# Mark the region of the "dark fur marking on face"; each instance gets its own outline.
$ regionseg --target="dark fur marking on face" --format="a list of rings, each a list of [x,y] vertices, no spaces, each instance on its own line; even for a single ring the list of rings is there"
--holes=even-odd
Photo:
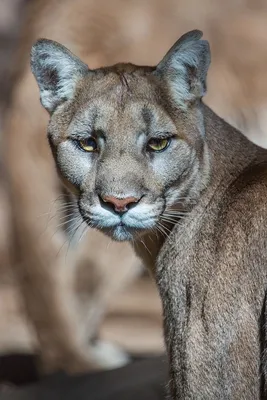
[[[124,73],[120,72],[118,72],[118,75],[120,79],[120,81],[122,85],[122,86],[127,88],[127,91],[130,91],[129,85],[126,77]]]
[[[129,95],[131,92],[127,79],[124,73],[120,71],[117,71],[117,74],[120,80],[121,85],[120,92],[120,103],[123,104],[125,95]]]
[[[96,125],[96,121],[98,117],[98,111],[97,107],[94,107],[93,112],[91,117],[91,121],[90,121],[91,123],[89,127],[92,133],[93,130],[94,132],[94,126]]]
[[[145,106],[142,110],[142,116],[146,126],[146,131],[149,132],[151,124],[152,118],[152,114],[151,110],[150,110],[146,107]]]

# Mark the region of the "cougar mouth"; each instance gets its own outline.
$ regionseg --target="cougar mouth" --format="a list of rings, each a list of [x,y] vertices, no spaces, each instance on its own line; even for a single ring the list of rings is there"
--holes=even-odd
[[[80,199],[79,203],[79,210],[82,217],[89,227],[97,229],[101,231],[116,241],[129,241],[140,238],[147,233],[157,229],[157,225],[160,224],[160,216],[162,212],[164,212],[164,201],[155,201],[151,203],[140,203],[126,212],[120,214],[113,211],[111,209],[104,206],[99,202],[92,203],[90,204],[85,197]]]
[[[80,209],[80,213],[84,221],[89,227],[97,229],[101,231],[116,241],[130,241],[136,238],[141,236],[145,233],[154,228],[156,224],[155,218],[147,218],[142,221],[133,219],[128,222],[122,219],[124,217],[119,217],[112,215],[100,215],[103,213],[94,214],[90,213],[90,215]]]

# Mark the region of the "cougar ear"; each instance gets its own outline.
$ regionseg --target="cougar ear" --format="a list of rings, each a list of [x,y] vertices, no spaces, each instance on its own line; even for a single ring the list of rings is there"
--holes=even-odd
[[[40,89],[40,99],[43,106],[47,111],[51,113],[55,110],[57,106],[70,99],[74,96],[77,81],[88,73],[89,67],[62,45],[54,41],[46,39],[39,39],[33,46],[31,50],[31,68]]]
[[[206,93],[206,78],[211,58],[209,44],[206,40],[200,40],[203,34],[200,30],[193,30],[183,35],[172,47],[158,65],[154,73],[166,81],[174,100],[178,105],[185,109],[188,103],[201,98]]]

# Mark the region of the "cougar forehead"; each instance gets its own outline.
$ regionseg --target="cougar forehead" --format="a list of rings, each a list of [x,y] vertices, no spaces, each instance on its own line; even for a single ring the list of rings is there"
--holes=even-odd
[[[153,81],[151,76],[146,75],[145,71],[136,69],[133,73],[127,72],[127,67],[125,64],[125,70],[114,68],[100,73],[98,78],[97,72],[95,77],[89,77],[87,84],[88,86],[83,87],[80,96],[80,100],[78,106],[80,106],[80,111],[89,110],[93,113],[92,120],[99,113],[99,120],[101,116],[105,119],[115,120],[110,112],[113,110],[119,117],[129,115],[129,119],[134,116],[134,109],[137,112],[141,111],[143,119],[148,125],[151,116],[157,117],[157,115],[162,116],[167,114],[163,101],[162,91]],[[116,122],[121,123],[120,118]],[[107,112],[104,111],[106,107]]]
[[[122,109],[127,101],[132,100],[144,100],[154,102],[159,99],[159,88],[155,83],[151,74],[154,68],[144,67],[139,67],[129,64],[119,64],[108,68],[102,68],[95,71],[91,71],[82,81],[82,87],[81,91],[84,95],[77,97],[78,101],[91,100],[95,98],[101,99],[105,101],[115,102]]]
[[[125,125],[128,118],[128,127],[141,122],[147,126],[155,120],[159,121],[164,118],[169,121],[171,120],[164,108],[162,92],[160,88],[154,82],[152,77],[147,74],[152,68],[139,68],[132,65],[124,64],[119,64],[111,68],[104,68],[90,73],[78,83],[77,93],[74,100],[64,107],[56,112],[51,121],[49,132],[54,138],[60,137],[62,139],[67,136],[72,129],[76,133],[81,129],[85,129],[84,133],[88,132],[93,129],[95,130],[102,129],[111,135],[113,131],[110,126],[108,131],[108,125],[117,125],[122,126],[122,116],[124,120]],[[66,128],[72,120],[71,129]],[[118,130],[114,127],[117,135]]]

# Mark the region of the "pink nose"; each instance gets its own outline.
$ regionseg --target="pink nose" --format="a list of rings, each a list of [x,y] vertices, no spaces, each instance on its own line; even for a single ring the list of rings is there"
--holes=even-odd
[[[128,209],[129,205],[136,203],[140,200],[139,199],[134,197],[129,197],[121,199],[111,196],[103,196],[102,199],[104,202],[109,203],[111,204],[116,212],[122,213],[128,211]]]

